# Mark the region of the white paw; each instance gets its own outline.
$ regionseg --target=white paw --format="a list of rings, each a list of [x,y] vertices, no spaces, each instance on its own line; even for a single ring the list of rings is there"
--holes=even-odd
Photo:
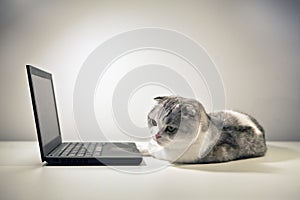
[[[136,143],[138,149],[142,155],[143,156],[151,156],[150,151],[149,153],[148,143]]]

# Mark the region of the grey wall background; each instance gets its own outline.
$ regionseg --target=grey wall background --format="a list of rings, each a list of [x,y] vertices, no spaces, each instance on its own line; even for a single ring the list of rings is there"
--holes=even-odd
[[[75,81],[78,73],[83,62],[92,51],[105,40],[118,33],[129,30],[144,27],[159,27],[176,30],[189,36],[204,46],[218,67],[223,78],[226,89],[228,108],[242,110],[252,114],[263,124],[267,132],[267,140],[300,140],[299,128],[300,108],[299,76],[300,72],[299,62],[300,48],[300,3],[296,1],[169,1],[32,1],[5,0],[0,2],[0,89],[1,93],[0,110],[0,140],[36,140],[33,116],[25,71],[25,64],[31,64],[39,66],[55,74],[55,83],[62,130],[66,140],[76,139],[75,128],[72,111],[72,98]]]

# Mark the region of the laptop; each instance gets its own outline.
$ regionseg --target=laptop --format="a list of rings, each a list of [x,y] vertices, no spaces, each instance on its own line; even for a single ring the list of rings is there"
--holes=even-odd
[[[47,162],[48,165],[139,165],[142,161],[142,155],[138,150],[136,144],[131,142],[63,142],[62,140],[55,97],[54,86],[51,74],[30,65],[26,65],[26,66],[33,109],[41,157],[42,162]]]

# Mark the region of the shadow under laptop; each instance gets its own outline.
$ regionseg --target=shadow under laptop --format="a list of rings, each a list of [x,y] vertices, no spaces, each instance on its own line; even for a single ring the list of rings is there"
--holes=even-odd
[[[71,166],[71,167],[82,166],[146,166],[146,163],[144,159],[143,159],[139,165],[133,164],[122,164],[118,163],[114,164],[110,162],[110,163],[105,164],[105,162],[103,162],[103,164],[96,163],[94,164],[76,163],[74,164],[50,164],[46,163],[46,162],[42,164],[42,166],[53,167],[58,166],[62,166],[66,167]]]

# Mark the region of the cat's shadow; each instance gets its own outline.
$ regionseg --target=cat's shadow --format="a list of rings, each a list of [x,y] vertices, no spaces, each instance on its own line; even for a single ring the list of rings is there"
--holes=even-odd
[[[264,157],[254,158],[234,161],[222,163],[206,164],[195,164],[175,165],[173,166],[181,169],[194,170],[213,172],[223,172],[244,173],[278,173],[281,169],[271,164],[273,163],[287,161],[296,159],[300,159],[299,152],[289,148],[285,147],[280,147],[272,145],[268,145],[268,151]]]

